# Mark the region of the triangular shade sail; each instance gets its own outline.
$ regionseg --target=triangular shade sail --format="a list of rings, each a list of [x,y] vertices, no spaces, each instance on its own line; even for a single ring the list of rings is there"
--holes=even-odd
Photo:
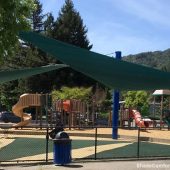
[[[120,61],[110,57],[96,53],[71,45],[49,38],[33,32],[20,32],[19,37],[23,40],[33,44],[35,46],[46,52],[66,64],[70,65],[74,69],[100,82],[113,89],[124,90],[141,90],[166,89],[170,88],[170,73],[168,73],[147,67],[122,61]]]
[[[39,67],[33,68],[27,68],[19,69],[13,70],[15,69],[9,70],[0,71],[0,84],[3,83],[14,80],[21,78],[23,78],[31,76],[38,74],[44,73],[47,72],[58,69],[65,67],[67,67],[67,65],[61,64],[57,64],[55,65],[51,65]]]

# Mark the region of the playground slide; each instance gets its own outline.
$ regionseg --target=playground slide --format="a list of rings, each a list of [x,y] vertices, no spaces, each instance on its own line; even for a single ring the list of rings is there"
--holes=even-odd
[[[15,127],[25,126],[25,125],[29,124],[32,118],[31,115],[28,114],[23,112],[23,109],[26,108],[30,107],[31,106],[40,106],[40,99],[41,95],[39,94],[24,94],[20,96],[19,100],[12,108],[13,113],[17,116],[20,117],[21,117],[21,122],[18,123],[13,125]]]
[[[132,118],[136,119],[135,120],[136,125],[141,128],[142,127],[149,127],[149,121],[146,121],[142,119],[140,112],[139,112],[136,110],[132,110],[131,115],[132,113]]]

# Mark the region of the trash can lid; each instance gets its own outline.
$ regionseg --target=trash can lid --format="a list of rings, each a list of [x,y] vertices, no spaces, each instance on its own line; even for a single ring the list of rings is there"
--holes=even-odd
[[[55,137],[55,139],[69,139],[69,135],[65,132],[63,131],[61,131],[57,133]]]

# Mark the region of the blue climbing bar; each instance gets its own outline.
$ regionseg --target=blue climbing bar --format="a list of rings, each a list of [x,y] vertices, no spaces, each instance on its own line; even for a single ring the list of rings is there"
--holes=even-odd
[[[113,104],[112,119],[112,128],[113,126],[112,131],[112,137],[113,139],[117,139],[118,137],[118,128],[119,112],[119,91],[115,89],[113,93]],[[122,60],[121,59],[121,52],[119,51],[114,52],[116,53],[116,59]]]

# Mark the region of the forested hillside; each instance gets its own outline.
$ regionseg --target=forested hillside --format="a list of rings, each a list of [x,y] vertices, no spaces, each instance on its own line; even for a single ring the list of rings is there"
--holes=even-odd
[[[140,53],[135,55],[130,55],[123,57],[123,60],[139,64],[156,68],[166,71],[170,71],[170,49],[168,49],[164,51],[147,52]]]

